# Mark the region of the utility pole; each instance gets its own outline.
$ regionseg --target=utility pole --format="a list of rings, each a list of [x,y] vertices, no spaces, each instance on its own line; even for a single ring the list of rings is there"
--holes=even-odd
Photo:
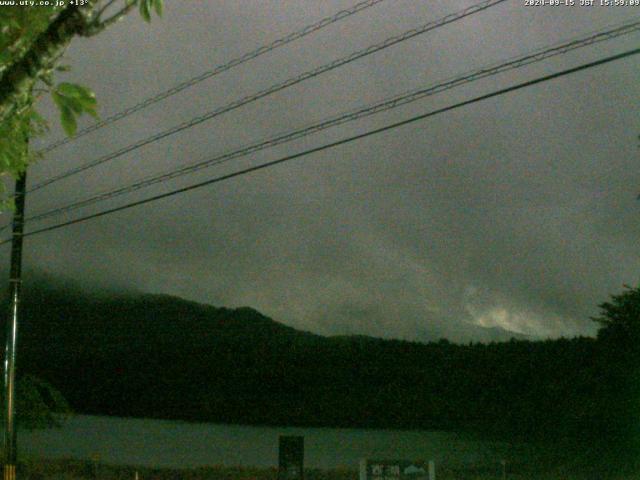
[[[15,384],[17,333],[22,279],[21,278],[23,233],[26,189],[26,169],[16,180],[14,193],[15,209],[13,218],[12,231],[11,265],[9,283],[9,300],[10,306],[6,329],[6,339],[4,363],[4,404],[5,426],[4,449],[4,471],[3,480],[16,480],[17,448],[17,432],[15,418],[15,397],[16,391]]]

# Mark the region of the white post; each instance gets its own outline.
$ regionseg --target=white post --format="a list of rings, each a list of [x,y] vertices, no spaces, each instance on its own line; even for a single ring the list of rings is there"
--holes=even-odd
[[[367,460],[365,459],[361,459],[360,463],[359,480],[367,480]]]
[[[431,459],[428,463],[428,476],[429,480],[436,480],[435,469],[435,462],[432,460]]]

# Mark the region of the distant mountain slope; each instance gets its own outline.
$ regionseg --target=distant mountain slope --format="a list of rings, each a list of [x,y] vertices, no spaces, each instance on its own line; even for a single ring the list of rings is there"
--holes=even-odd
[[[595,355],[595,340],[586,338],[540,342],[515,341],[491,344],[457,345],[444,341],[426,344],[361,336],[324,337],[286,327],[250,308],[227,309],[214,307],[164,295],[118,294],[101,295],[39,283],[26,288],[19,347],[19,372],[36,374],[58,387],[77,411],[83,413],[237,423],[459,429],[530,432],[569,423],[568,428],[577,429],[594,412],[587,410],[576,413],[572,403],[587,400],[595,405],[590,377],[580,373]]]

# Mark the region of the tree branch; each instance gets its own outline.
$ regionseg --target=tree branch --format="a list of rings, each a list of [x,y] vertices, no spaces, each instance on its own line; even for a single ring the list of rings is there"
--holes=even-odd
[[[101,9],[94,14],[94,18],[96,21],[100,21],[100,18],[105,11],[113,4],[119,0],[109,0]]]
[[[106,20],[100,22],[100,14],[116,0],[111,0],[100,12],[95,20],[88,28],[84,35],[87,36],[92,36],[97,34],[120,20],[132,10],[136,6],[137,2],[136,0],[127,0],[125,6]]]
[[[12,106],[27,101],[32,88],[39,77],[44,71],[52,66],[58,56],[76,35],[83,35],[88,26],[85,14],[95,7],[95,0],[91,0],[80,8],[69,4],[49,26],[44,32],[39,35],[27,52],[7,68],[0,79],[0,122],[4,121],[9,113],[13,110]]]

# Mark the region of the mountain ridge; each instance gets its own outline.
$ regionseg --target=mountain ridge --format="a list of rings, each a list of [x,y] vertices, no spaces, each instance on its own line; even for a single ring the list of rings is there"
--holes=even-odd
[[[564,422],[572,429],[583,428],[586,417],[567,416],[568,405],[557,402],[558,391],[564,399],[577,399],[582,391],[592,391],[589,378],[577,374],[597,348],[595,339],[581,338],[534,342],[523,340],[459,345],[445,340],[430,343],[370,337],[365,335],[327,337],[285,326],[249,307],[231,309],[207,305],[168,295],[129,293],[100,295],[66,288],[52,288],[42,283],[25,289],[20,333],[18,374],[35,374],[60,390],[77,413],[211,422],[309,426],[439,429],[515,432],[523,435]]]

